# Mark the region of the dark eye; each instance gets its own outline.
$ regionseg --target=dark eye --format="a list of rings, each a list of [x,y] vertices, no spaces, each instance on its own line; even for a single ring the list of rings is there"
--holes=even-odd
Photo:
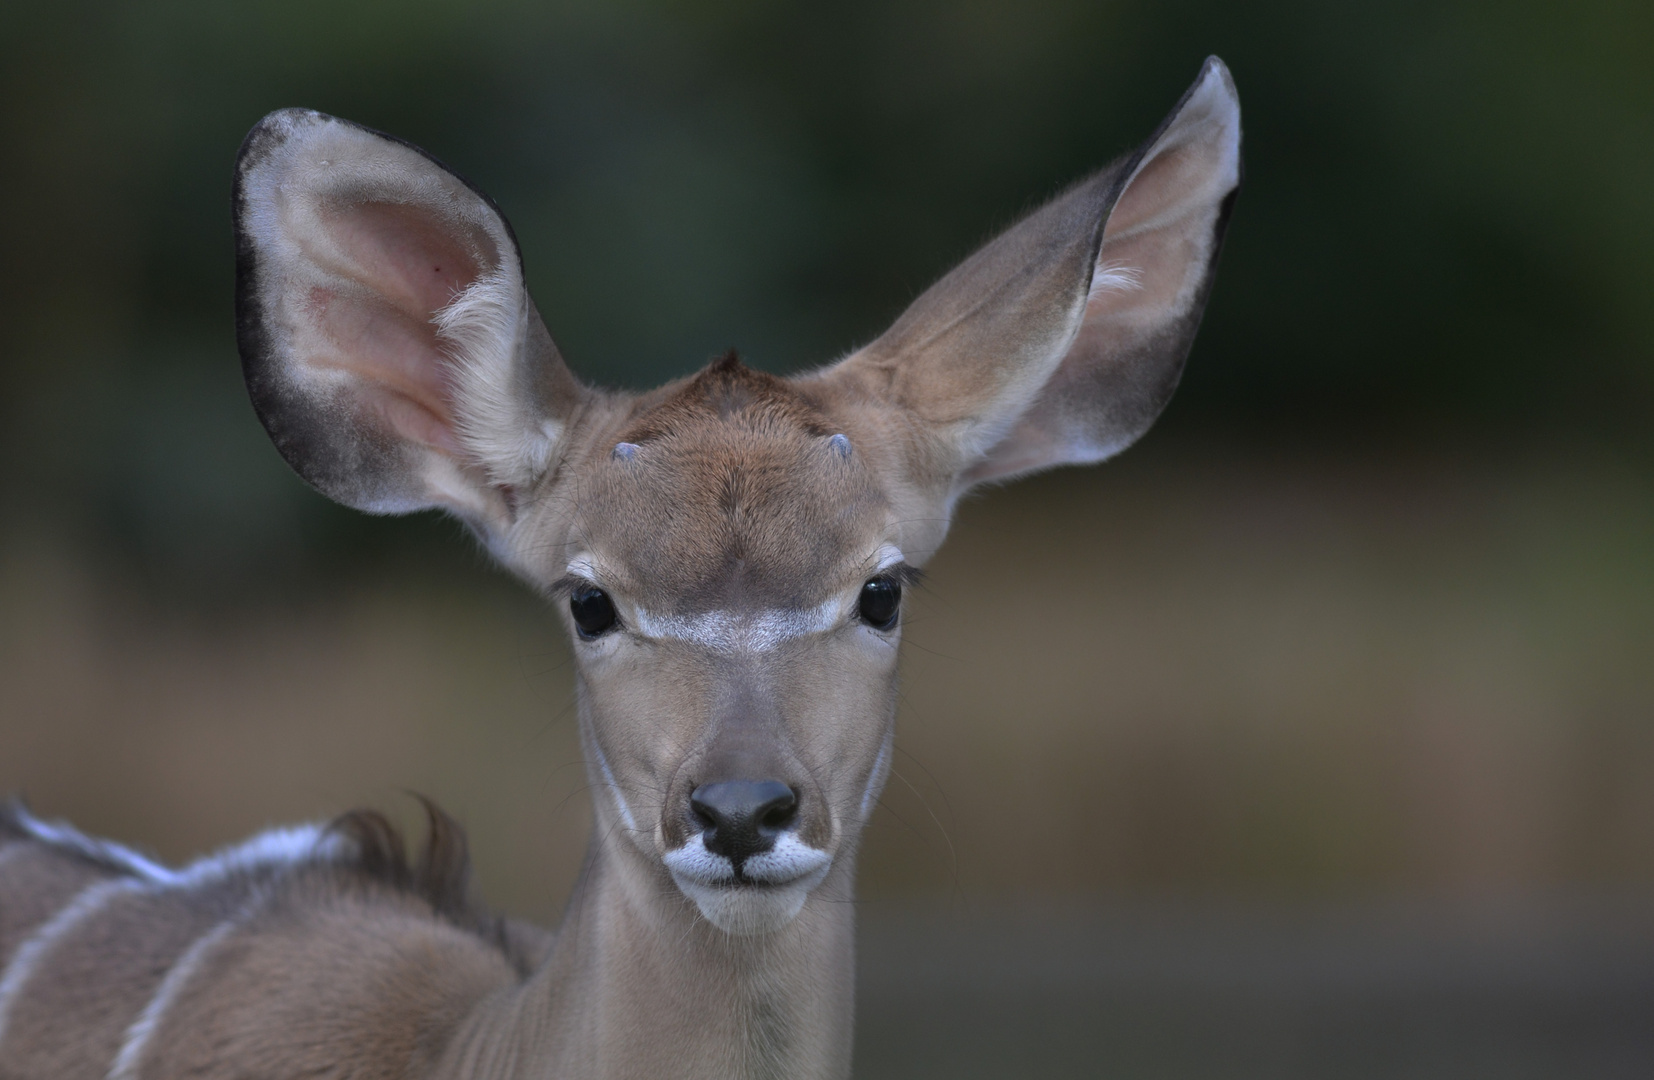
[[[882,631],[893,629],[899,612],[902,590],[900,584],[892,578],[881,576],[870,580],[863,586],[859,598],[859,614],[862,620],[874,628]]]
[[[603,590],[590,586],[577,588],[570,596],[570,611],[582,639],[594,639],[613,627],[618,621],[617,613],[609,596]]]

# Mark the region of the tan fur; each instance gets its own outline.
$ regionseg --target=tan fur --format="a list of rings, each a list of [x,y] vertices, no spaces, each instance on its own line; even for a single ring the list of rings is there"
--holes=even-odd
[[[974,484],[1113,454],[1143,433],[1171,395],[1199,321],[1239,174],[1239,111],[1229,73],[1214,59],[1145,147],[1068,190],[943,277],[878,339],[835,365],[790,380],[754,371],[729,354],[694,376],[642,396],[586,389],[569,373],[527,296],[511,231],[491,202],[418,150],[341,120],[293,109],[270,115],[248,137],[237,173],[238,329],[250,394],[273,440],[302,476],[341,502],[383,513],[438,506],[464,519],[502,563],[558,603],[573,635],[580,727],[597,814],[588,862],[557,936],[496,919],[471,904],[463,834],[431,807],[427,844],[413,860],[382,816],[347,814],[303,856],[210,863],[179,880],[60,838],[61,853],[0,862],[0,947],[33,951],[41,963],[0,1030],[0,1077],[176,1077],[845,1077],[851,1056],[854,854],[892,753],[900,620],[866,615],[863,587],[910,581],[944,538],[957,498]],[[792,802],[759,851],[714,852],[712,819],[697,791],[778,789]],[[44,950],[46,911],[70,909],[87,886],[114,892]],[[580,634],[568,599],[602,594],[616,617]],[[0,817],[0,838],[28,834]]]
[[[340,818],[301,859],[249,863],[159,880],[121,871],[63,845],[25,838],[15,845],[28,867],[8,856],[0,882],[0,913],[41,910],[46,874],[77,870],[78,890],[55,888],[55,914],[88,894],[103,900],[52,941],[10,1009],[0,1047],[0,1077],[70,1079],[107,1077],[128,1033],[173,967],[199,940],[210,945],[134,1060],[133,1077],[299,1075],[380,1077],[428,1075],[454,1030],[487,994],[515,986],[542,961],[550,943],[538,931],[505,923],[472,905],[464,834],[428,803],[430,825],[421,855],[410,862],[397,832],[378,814],[358,811]]]
[[[505,956],[471,934],[432,917],[429,907],[407,896],[378,891],[341,890],[327,876],[302,873],[285,882],[259,913],[218,945],[165,1017],[143,1066],[142,1076],[230,1078],[252,1075],[362,1078],[428,1076],[459,1024],[487,993],[515,985],[519,978]]]
[[[42,958],[42,966],[10,1013],[7,1037],[0,1047],[0,1075],[72,1078],[104,1076],[118,1052],[127,1029],[156,991],[170,966],[196,939],[245,904],[252,881],[235,880],[181,893],[132,889],[112,894],[100,909],[77,925]]]
[[[20,944],[74,897],[90,886],[112,875],[109,868],[28,840],[15,840],[0,847],[0,971],[10,962]]]

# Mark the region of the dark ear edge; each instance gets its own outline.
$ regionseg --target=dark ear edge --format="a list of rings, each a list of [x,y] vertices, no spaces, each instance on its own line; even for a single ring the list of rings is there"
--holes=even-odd
[[[527,293],[518,238],[497,203],[418,145],[311,109],[282,109],[265,116],[249,133],[238,154],[231,200],[237,251],[236,319],[243,374],[255,411],[284,459],[311,485],[335,500],[372,513],[399,513],[439,506],[475,523],[509,520],[515,490],[551,467],[564,424],[588,394],[563,363]]]
[[[1183,311],[1151,332],[1110,342],[1105,361],[1094,355],[1100,346],[1093,327],[1091,305],[1070,349],[1037,398],[1000,441],[959,476],[960,491],[982,483],[1006,481],[1062,465],[1099,463],[1125,450],[1148,431],[1169,402],[1181,380],[1211,292],[1236,200],[1244,183],[1244,160],[1238,120],[1238,96],[1227,68],[1217,56],[1209,56],[1189,88],[1138,149],[1098,173],[1093,180],[1114,177],[1093,258],[1097,276],[1092,285],[1093,298],[1106,291],[1115,212],[1145,163],[1171,131],[1186,119],[1185,112],[1197,95],[1208,91],[1214,76],[1221,80],[1221,93],[1234,106],[1233,183],[1210,211],[1207,252]],[[1127,280],[1125,290],[1137,287]]]
[[[1173,341],[1162,348],[1167,365],[1163,379],[1151,384],[1135,403],[1122,402],[1122,412],[1134,405],[1136,417],[1129,435],[1097,460],[1103,460],[1124,450],[1147,432],[1169,403],[1179,385],[1210,298],[1235,204],[1245,183],[1244,136],[1237,132],[1234,185],[1219,202],[1215,221],[1211,229],[1211,247],[1196,295],[1187,314],[1169,333]],[[1218,56],[1208,55],[1197,77],[1157,128],[1136,152],[1131,169],[1124,172],[1121,187],[1122,192],[1151,150],[1181,118],[1185,109],[1201,90],[1210,74],[1219,74],[1231,98],[1238,99],[1231,72]]]
[[[1234,202],[1230,185],[1238,167],[1239,107],[1232,81],[1220,60],[1211,56],[1174,106],[1137,148],[1063,191],[968,256],[917,298],[882,335],[836,364],[802,377],[855,400],[894,406],[910,434],[908,468],[956,496],[975,483],[1110,456],[1146,430],[1176,385],[1210,286],[1210,272]]]
[[[326,496],[371,513],[404,513],[433,506],[423,498],[371,498],[362,489],[360,478],[365,475],[385,476],[404,465],[402,449],[388,438],[359,440],[346,437],[340,424],[330,423],[301,405],[299,390],[285,376],[259,291],[262,267],[257,245],[245,222],[248,215],[247,180],[250,172],[280,148],[294,133],[295,122],[335,124],[409,150],[462,184],[498,217],[521,268],[521,248],[509,220],[495,202],[469,179],[421,147],[397,136],[316,110],[292,107],[271,111],[250,129],[238,149],[232,183],[232,223],[236,247],[235,317],[237,342],[244,382],[254,411],[285,461],[308,484]]]

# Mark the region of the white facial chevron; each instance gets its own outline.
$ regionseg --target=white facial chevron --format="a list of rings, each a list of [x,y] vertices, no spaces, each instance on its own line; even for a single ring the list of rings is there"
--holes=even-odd
[[[846,598],[834,598],[808,609],[772,608],[746,612],[721,609],[689,615],[660,615],[639,607],[634,609],[636,631],[646,637],[690,642],[719,652],[763,652],[772,650],[787,641],[831,630],[845,616],[848,602]],[[893,545],[885,544],[875,554],[875,572],[881,572],[904,561],[903,553]],[[580,556],[569,563],[567,569],[570,574],[593,581],[601,580],[589,556]]]
[[[661,616],[636,608],[637,630],[647,637],[687,641],[721,652],[751,651],[760,652],[772,650],[786,641],[830,630],[840,620],[842,601],[836,598],[810,609],[767,609],[751,612],[717,610],[686,616]]]

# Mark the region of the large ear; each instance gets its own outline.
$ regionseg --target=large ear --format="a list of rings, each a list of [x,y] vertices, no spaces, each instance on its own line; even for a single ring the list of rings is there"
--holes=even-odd
[[[284,458],[313,486],[344,504],[382,514],[442,506],[491,533],[510,522],[515,489],[532,482],[551,463],[565,421],[583,393],[558,354],[526,293],[520,256],[511,228],[490,200],[415,146],[314,111],[289,109],[267,115],[248,135],[237,162],[234,206],[238,258],[237,325],[245,378],[255,409]]]
[[[904,408],[936,436],[955,495],[973,484],[1064,464],[1097,462],[1125,448],[1148,429],[1176,387],[1206,301],[1229,212],[1241,179],[1239,102],[1228,69],[1213,56],[1179,103],[1140,149],[1070,189],[982,248],[919,297],[885,334],[823,375],[830,380],[850,380]]]

